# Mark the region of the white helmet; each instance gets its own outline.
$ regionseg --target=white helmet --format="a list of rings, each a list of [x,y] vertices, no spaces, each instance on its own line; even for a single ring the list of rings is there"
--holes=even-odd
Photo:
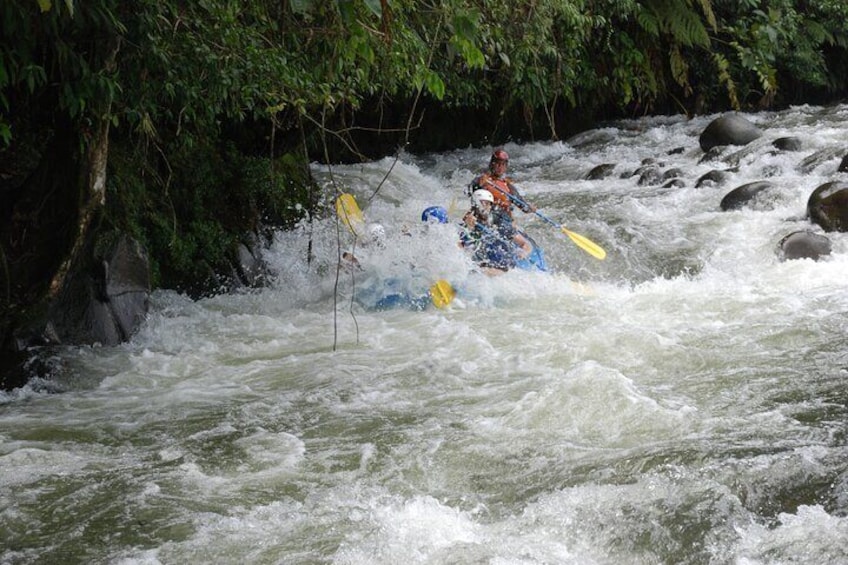
[[[489,202],[493,204],[494,202],[494,198],[492,194],[489,190],[483,189],[478,189],[473,192],[472,197],[472,206],[476,208],[481,209],[481,203],[485,201]]]

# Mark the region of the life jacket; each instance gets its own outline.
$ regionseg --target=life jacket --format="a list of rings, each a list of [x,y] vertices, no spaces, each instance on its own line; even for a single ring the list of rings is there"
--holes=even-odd
[[[461,246],[472,251],[472,260],[482,267],[487,267],[506,271],[515,267],[516,259],[511,238],[515,234],[504,227],[492,224],[484,226],[482,221],[478,216],[475,228],[469,228],[464,219],[462,224],[463,228],[460,235]]]
[[[472,191],[476,189],[485,189],[492,193],[494,200],[494,205],[498,207],[510,216],[512,215],[513,203],[508,195],[513,193],[510,187],[510,180],[506,177],[496,178],[491,173],[487,172],[480,175],[473,180],[471,184]]]

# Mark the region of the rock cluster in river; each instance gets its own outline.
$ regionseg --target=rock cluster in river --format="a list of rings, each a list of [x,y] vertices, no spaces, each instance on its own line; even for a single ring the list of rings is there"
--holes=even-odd
[[[700,176],[694,187],[721,187],[731,182],[744,157],[762,149],[768,138],[757,126],[738,113],[731,113],[717,118],[708,124],[699,137],[699,145],[703,153],[698,163],[721,162],[726,166],[714,169]],[[848,182],[833,180],[814,189],[808,199],[806,214],[811,223],[825,232],[848,232]],[[781,196],[774,181],[761,180],[743,184],[728,191],[720,202],[721,210],[727,211],[745,208],[764,211],[772,209],[779,203]],[[817,260],[831,253],[832,245],[828,236],[806,229],[787,234],[777,244],[777,253],[780,260],[807,258]],[[666,188],[685,186],[682,171],[676,167],[664,169],[666,165],[652,158],[644,160],[638,169],[621,173],[621,178],[637,177],[638,186],[662,186]],[[848,172],[848,155],[843,147],[829,147],[812,153],[803,159],[798,166],[799,172],[806,173],[842,155],[842,159],[834,173]],[[769,142],[775,151],[804,151],[803,141],[796,137],[781,137]],[[583,177],[588,180],[600,180],[612,175],[616,167],[615,163],[604,163],[593,168]],[[781,174],[777,167],[763,170],[763,176],[767,177]],[[669,155],[684,153],[686,148],[670,150]],[[728,148],[738,148],[728,153]],[[752,143],[762,139],[761,143]]]

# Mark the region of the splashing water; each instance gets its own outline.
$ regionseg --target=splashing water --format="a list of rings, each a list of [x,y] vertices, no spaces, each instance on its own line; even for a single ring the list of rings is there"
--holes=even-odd
[[[843,563],[848,561],[848,346],[848,237],[830,233],[834,253],[823,261],[779,261],[774,249],[784,234],[813,227],[803,218],[808,195],[820,184],[839,178],[837,156],[809,169],[804,160],[818,150],[845,145],[847,107],[804,107],[748,117],[765,132],[760,140],[727,153],[739,167],[726,185],[694,187],[698,177],[729,162],[702,162],[696,138],[712,119],[652,118],[611,124],[568,142],[509,145],[511,175],[527,197],[550,217],[605,247],[608,259],[598,262],[541,219],[517,213],[518,220],[544,249],[553,274],[514,272],[492,278],[471,274],[453,225],[422,226],[418,218],[426,206],[443,205],[456,223],[469,205],[463,189],[488,160],[488,149],[467,149],[421,156],[403,155],[378,193],[372,197],[393,159],[333,168],[333,177],[385,231],[384,245],[353,245],[350,234],[330,216],[278,235],[266,258],[278,275],[271,289],[194,301],[167,290],[156,293],[150,318],[130,343],[114,348],[70,348],[55,352],[58,375],[0,397],[0,563],[596,563]],[[461,292],[449,309],[369,311],[360,294],[393,279],[414,294],[445,277]],[[721,212],[719,202],[733,187],[766,178],[775,184],[774,198],[763,208]],[[632,173],[649,157],[680,171],[684,187],[640,186]],[[359,257],[363,269],[342,269],[334,300],[339,244]],[[781,136],[799,137],[804,151],[776,152],[770,142]],[[614,163],[614,173],[603,180],[584,180],[589,169]],[[314,174],[328,184],[327,168],[315,165]]]

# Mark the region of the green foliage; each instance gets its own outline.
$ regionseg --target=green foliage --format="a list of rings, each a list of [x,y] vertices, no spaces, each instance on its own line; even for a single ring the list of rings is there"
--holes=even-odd
[[[689,0],[646,0],[636,14],[637,20],[644,31],[654,37],[666,36],[675,42],[685,46],[692,46],[709,47],[710,41],[705,23],[699,13],[694,10]],[[704,5],[709,7],[708,2]]]
[[[78,6],[71,0],[65,0],[59,7],[46,0],[5,0],[0,6],[0,125],[0,137],[3,145],[8,146],[14,136],[12,112],[18,113],[23,108],[28,113],[48,114],[56,109],[78,123],[88,124],[102,117],[102,113],[119,88],[112,71],[108,68],[107,61],[114,47],[110,44],[125,30],[115,15],[115,2],[107,0],[83,3]]]
[[[526,4],[502,0],[447,0],[427,4],[411,0],[296,0],[287,3],[268,0],[204,0],[188,3],[177,0],[139,0],[130,4],[99,0],[86,3],[12,0],[3,4],[4,47],[0,53],[0,139],[11,140],[11,92],[28,94],[32,103],[52,82],[57,107],[76,118],[90,110],[93,99],[116,98],[113,123],[161,147],[176,137],[203,139],[215,135],[222,120],[274,120],[283,127],[293,127],[304,118],[315,125],[327,114],[355,113],[367,99],[399,104],[421,92],[448,106],[541,108],[562,100],[571,106],[649,105],[677,87],[686,97],[710,84],[736,83],[744,101],[753,93],[770,98],[776,94],[782,72],[812,86],[832,82],[821,46],[846,47],[846,2],[830,0],[807,4],[801,0],[542,0]],[[110,36],[124,37],[117,76],[97,65],[91,45]],[[724,69],[713,63],[728,61]]]
[[[127,231],[150,249],[155,284],[196,293],[208,288],[212,272],[226,272],[235,245],[244,234],[257,231],[260,218],[268,225],[290,227],[314,205],[318,196],[301,157],[286,154],[272,161],[265,158],[247,156],[232,145],[222,148],[199,144],[178,146],[170,158],[182,164],[170,179],[160,178],[155,170],[149,169],[141,177],[133,168],[139,157],[123,148],[116,149],[110,161],[107,203],[112,228]]]
[[[829,45],[837,46],[846,33],[846,4],[842,2],[818,2],[809,4],[796,0],[746,0],[742,2],[731,2],[727,0],[715,0],[718,17],[718,30],[714,43],[714,60],[724,63],[718,68],[720,81],[726,85],[735,84],[730,101],[738,108],[745,104],[767,108],[780,94],[781,84],[795,85],[802,84],[812,87],[826,87],[832,80],[831,73],[836,69],[830,69],[823,48]]]
[[[735,82],[732,77],[729,71],[730,65],[726,58],[720,53],[715,53],[713,57],[716,69],[718,69],[718,80],[719,84],[724,85],[727,91],[727,94],[733,108],[739,108],[740,104],[739,105],[738,93]]]
[[[521,112],[529,122],[543,112],[556,136],[555,112],[574,109],[587,116],[608,111],[646,112],[674,104],[685,109],[698,97],[714,108],[767,106],[804,88],[837,89],[848,83],[848,2],[833,0],[542,0],[527,2],[508,0],[196,0],[137,0],[131,3],[114,0],[7,0],[0,5],[0,148],[34,137],[19,130],[48,131],[62,120],[73,124],[83,144],[95,121],[110,118],[115,159],[108,197],[113,223],[131,230],[151,247],[162,281],[184,283],[219,266],[238,234],[264,213],[285,224],[318,201],[307,178],[302,180],[304,157],[277,157],[307,140],[297,151],[321,158],[322,138],[347,137],[361,114],[391,115],[396,122],[379,126],[402,127],[419,96],[432,105],[485,111],[496,117]],[[232,131],[252,126],[274,131],[279,144],[271,151],[269,139],[234,145]],[[118,45],[117,66],[109,64]]]

